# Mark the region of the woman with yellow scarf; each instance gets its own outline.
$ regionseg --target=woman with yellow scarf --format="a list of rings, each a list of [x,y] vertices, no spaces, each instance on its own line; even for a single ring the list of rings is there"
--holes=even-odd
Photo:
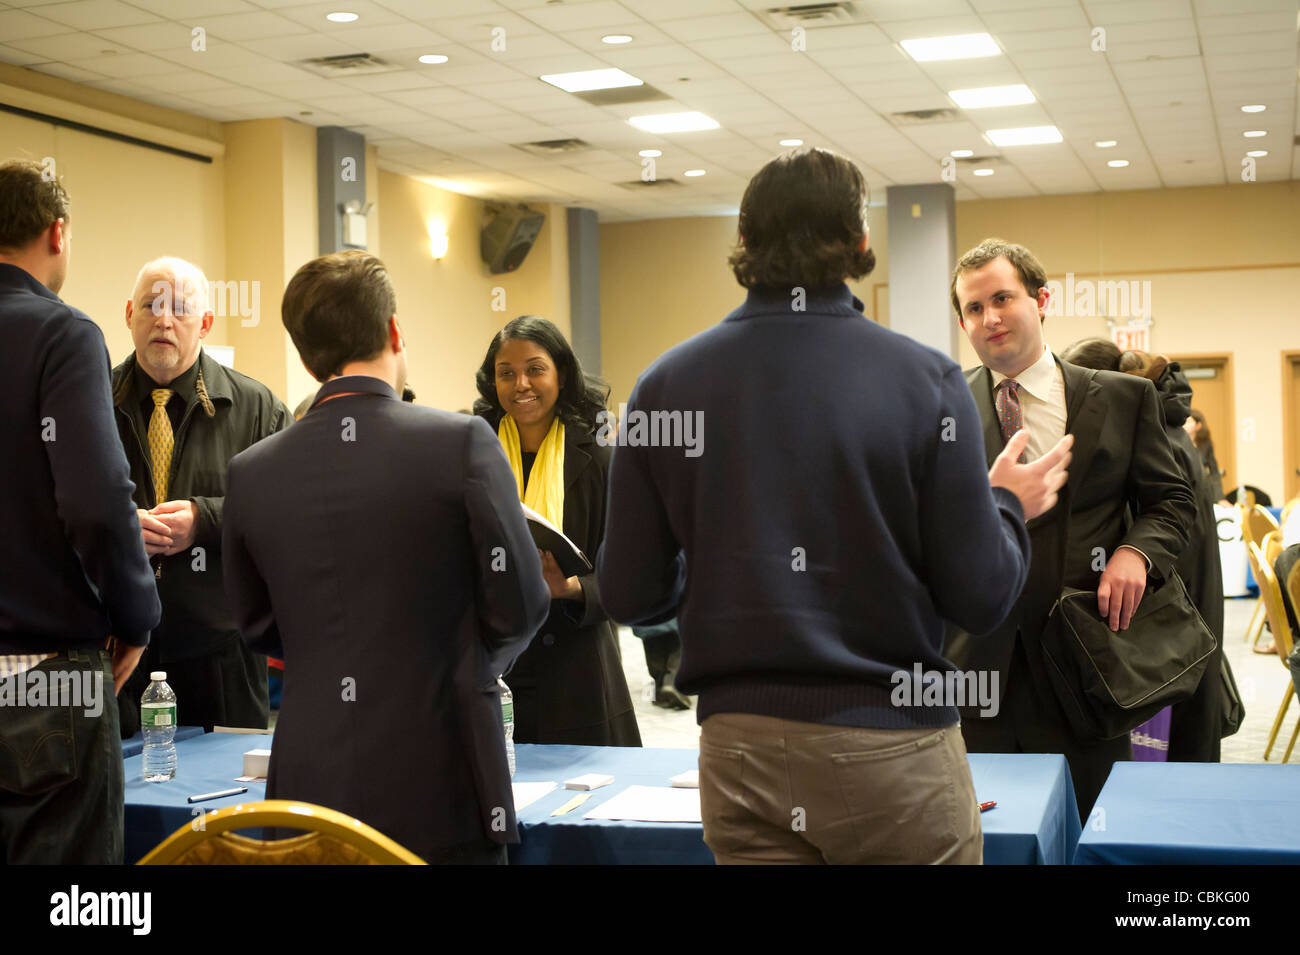
[[[599,380],[585,377],[567,340],[550,321],[536,316],[523,316],[510,322],[494,337],[475,379],[479,396],[473,411],[495,427],[515,477],[520,500],[562,530],[593,563],[604,534],[606,482],[611,449],[595,442],[596,414],[604,409],[609,390]],[[522,743],[641,746],[639,732],[618,649],[617,630],[601,605],[595,574],[566,578],[549,552],[540,555],[552,599],[549,618],[505,678],[514,698],[514,741]]]

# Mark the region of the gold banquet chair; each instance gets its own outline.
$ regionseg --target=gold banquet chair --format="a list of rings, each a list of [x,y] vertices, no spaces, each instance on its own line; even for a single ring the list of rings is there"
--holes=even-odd
[[[1263,554],[1258,545],[1251,543],[1247,545],[1250,561],[1264,602],[1266,616],[1273,631],[1275,649],[1283,665],[1287,670],[1288,682],[1264,752],[1264,760],[1268,758],[1296,690],[1287,661],[1293,645],[1292,636],[1284,606],[1280,586],[1272,566],[1263,560]],[[1298,722],[1297,732],[1292,734],[1291,741],[1284,755],[1283,763],[1288,761],[1300,727]]]
[[[1248,548],[1253,543],[1263,547],[1265,538],[1271,531],[1280,531],[1279,525],[1266,508],[1254,503],[1253,494],[1249,494],[1250,503],[1246,505],[1238,505],[1241,516],[1241,527],[1242,537]],[[1255,604],[1245,635],[1246,643],[1256,644],[1263,630],[1267,616],[1261,612],[1264,608],[1262,588],[1261,593]]]
[[[426,865],[422,859],[363,822],[338,811],[310,804],[283,800],[269,800],[224,808],[197,818],[174,832],[136,864],[141,865],[355,865]],[[276,827],[307,830],[305,834],[281,840],[262,840],[239,835],[237,831],[256,827]]]
[[[1293,611],[1300,614],[1300,562],[1296,562],[1289,571],[1285,585]],[[1298,720],[1289,742],[1288,747],[1284,755],[1284,763],[1289,761],[1289,757],[1300,733],[1300,720]],[[1291,645],[1293,649],[1295,640],[1300,634],[1292,633]],[[1296,677],[1292,672],[1292,687],[1295,691]],[[1287,655],[1282,657],[1284,663],[1287,663],[1290,655],[1289,649]],[[1279,654],[1282,652],[1279,646]]]

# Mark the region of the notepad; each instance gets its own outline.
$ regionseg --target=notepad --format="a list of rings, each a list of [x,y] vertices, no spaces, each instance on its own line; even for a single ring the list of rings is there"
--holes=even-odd
[[[539,513],[521,502],[522,509],[535,544],[539,550],[551,552],[562,572],[568,577],[589,575],[594,571],[591,563],[579,547],[551,522]]]
[[[687,822],[700,823],[702,819],[698,789],[655,787],[633,785],[585,814],[584,819],[596,819],[651,822]]]
[[[512,790],[515,810],[518,812],[555,789],[557,784],[552,781],[544,781],[540,782],[512,782]]]
[[[565,782],[565,788],[570,790],[585,791],[594,790],[610,784],[615,780],[613,776],[595,773],[588,773]]]

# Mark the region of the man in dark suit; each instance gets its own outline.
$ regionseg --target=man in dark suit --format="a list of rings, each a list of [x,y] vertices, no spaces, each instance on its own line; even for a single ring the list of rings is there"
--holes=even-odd
[[[959,259],[950,291],[959,320],[983,364],[966,373],[981,418],[987,461],[992,464],[1009,436],[1024,427],[1030,435],[1025,458],[1034,460],[1067,433],[1074,435],[1073,457],[1066,489],[1056,507],[1029,523],[1033,559],[1022,595],[1005,621],[987,636],[950,632],[945,655],[963,670],[997,670],[1002,698],[996,715],[981,717],[976,710],[962,710],[963,734],[970,752],[1061,752],[1069,762],[1081,816],[1086,820],[1114,761],[1132,758],[1128,735],[1112,740],[1080,739],[1072,730],[1047,678],[1041,639],[1063,584],[1098,592],[1098,611],[1114,631],[1126,629],[1150,578],[1167,579],[1195,521],[1195,500],[1176,464],[1165,433],[1155,390],[1150,381],[1117,373],[1088,371],[1056,359],[1043,341],[1042,325],[1049,297],[1045,270],[1028,249],[999,239],[988,239]],[[1132,524],[1126,528],[1126,504],[1132,508]]]
[[[392,287],[381,261],[366,252],[343,252],[319,258],[303,266],[285,289],[282,317],[307,369],[324,384],[302,421],[232,459],[222,535],[226,583],[243,638],[251,648],[286,660],[286,677],[268,777],[267,798],[299,799],[352,814],[431,862],[505,862],[505,843],[518,841],[496,681],[544,621],[550,602],[539,559],[523,517],[509,467],[493,432],[481,420],[400,402],[407,366]]]

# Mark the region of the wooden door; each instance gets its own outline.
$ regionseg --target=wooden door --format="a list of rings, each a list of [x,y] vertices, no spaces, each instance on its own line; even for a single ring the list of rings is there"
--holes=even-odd
[[[1203,413],[1210,431],[1225,493],[1229,493],[1236,485],[1236,423],[1233,398],[1231,356],[1227,354],[1175,354],[1168,357],[1179,362],[1193,390],[1192,408]]]
[[[1283,364],[1282,375],[1284,439],[1283,443],[1285,500],[1289,500],[1300,494],[1300,351],[1283,352]]]

